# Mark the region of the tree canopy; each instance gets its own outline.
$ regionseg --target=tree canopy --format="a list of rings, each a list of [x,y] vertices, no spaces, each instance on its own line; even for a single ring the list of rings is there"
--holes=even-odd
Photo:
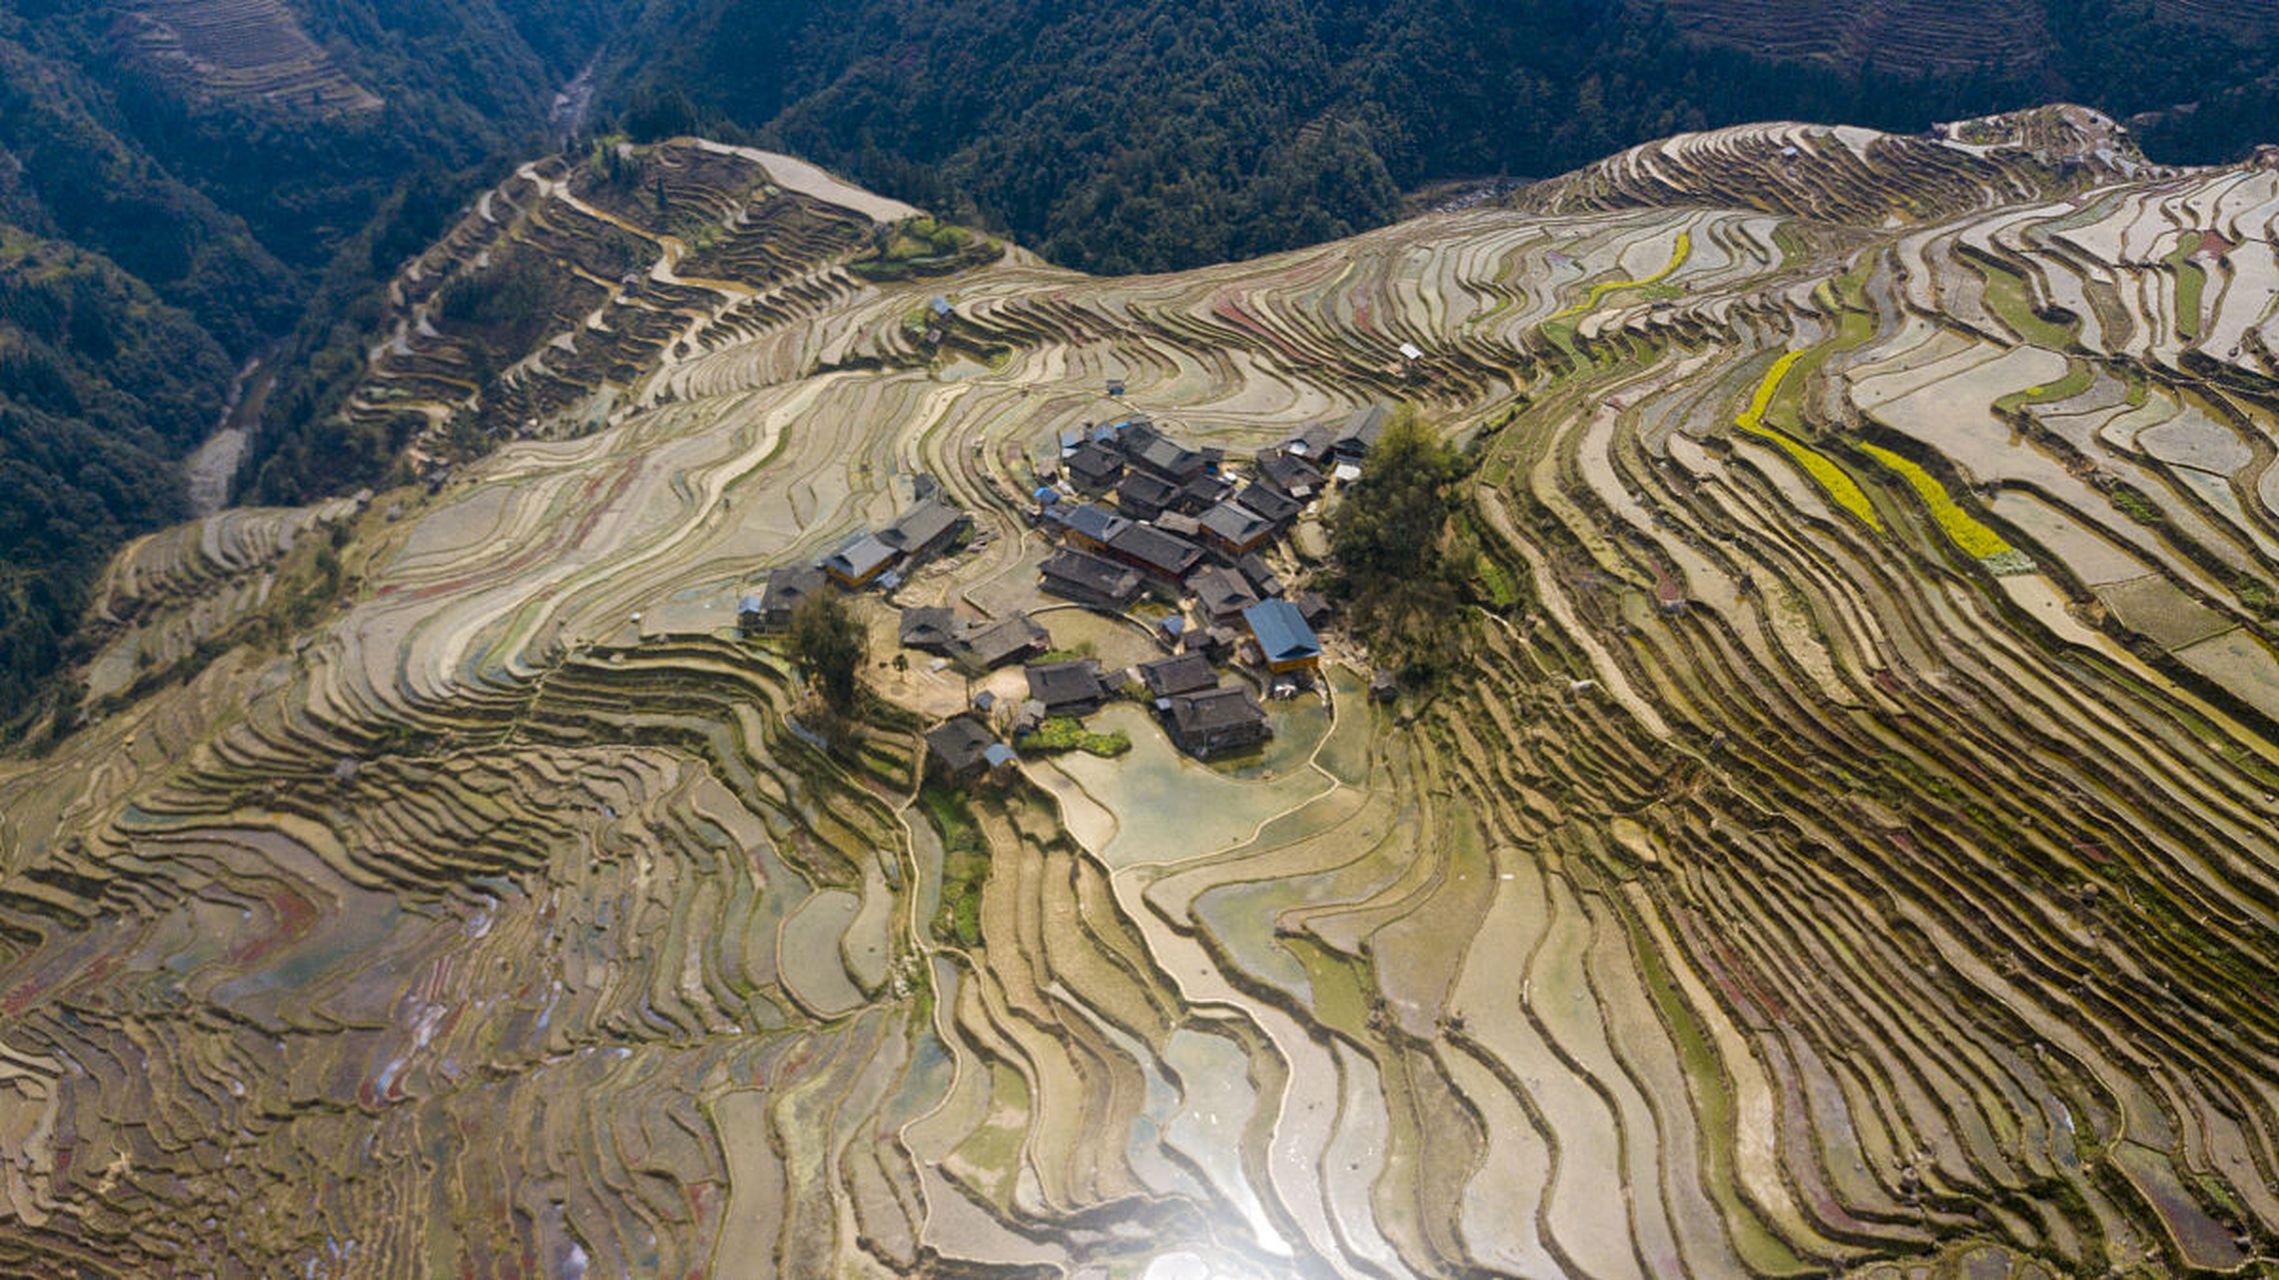
[[[2152,111],[2139,133],[2158,160],[2227,161],[2269,137],[2268,114],[2248,110],[2273,98],[2271,37],[2188,22],[2141,0],[2043,0],[2025,19],[2048,36],[2046,49],[1989,48],[1975,68],[1933,74],[1877,69],[1873,48],[1856,56],[1770,61],[1745,46],[1717,47],[1678,27],[1653,0],[1542,0],[1496,5],[1467,0],[1146,0],[1082,7],[1037,0],[918,4],[896,0],[658,0],[621,43],[615,97],[635,132],[730,132],[825,163],[876,189],[1011,237],[1062,264],[1102,273],[1173,270],[1310,244],[1385,223],[1402,211],[1401,192],[1441,178],[1555,175],[1654,136],[1759,119],[1803,119],[1914,131],[1940,121],[2070,98],[2123,115]],[[1828,25],[1844,18],[1789,0],[1787,22]],[[1755,6],[1758,24],[1784,21],[1778,4]]]
[[[1454,483],[1460,473],[1456,453],[1419,418],[1412,405],[1398,410],[1329,518],[1336,593],[1348,603],[1355,632],[1382,658],[1412,679],[1429,680],[1448,668],[1457,655],[1456,637],[1461,621],[1457,590],[1444,549],[1455,504]]]
[[[867,634],[842,596],[826,589],[810,595],[794,611],[788,635],[791,656],[833,715],[842,719],[851,716],[858,705],[860,669],[867,658]]]

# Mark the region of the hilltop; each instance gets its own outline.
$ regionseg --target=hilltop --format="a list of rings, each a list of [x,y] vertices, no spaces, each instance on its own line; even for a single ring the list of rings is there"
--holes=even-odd
[[[2066,107],[1949,126],[1943,139],[1779,123],[1669,138],[1493,204],[1414,219],[1330,244],[1182,273],[1093,278],[859,190],[785,155],[682,138],[525,164],[392,279],[381,340],[343,402],[357,430],[399,434],[418,481],[314,505],[233,510],[133,542],[96,592],[87,727],[0,775],[0,1267],[37,1271],[498,1271],[1030,1274],[1087,1267],[1893,1276],[1911,1268],[2236,1270],[2279,1242],[2270,796],[2279,792],[2279,368],[2271,346],[2279,169],[2155,167],[2094,112]],[[1157,612],[1040,606],[1038,491],[1069,433],[1146,416],[1162,436],[1247,473],[1254,450],[1403,401],[1456,450],[1442,545],[1462,663],[1439,684],[1371,701],[1368,656],[1333,617],[1319,685],[1282,699],[1237,656],[1222,678],[1266,692],[1271,744],[1226,764],[1184,762],[1139,701],[1096,713],[1123,755],[1029,753],[1007,780],[958,791],[926,786],[924,733],[971,704],[959,670],[912,651],[877,588],[846,597],[871,640],[852,738],[832,748],[785,643],[741,632],[741,597],[932,500],[973,523],[894,584],[892,604],[992,620],[1033,609],[1060,657],[1154,654]],[[1294,597],[1327,571],[1303,535],[1271,552]]]

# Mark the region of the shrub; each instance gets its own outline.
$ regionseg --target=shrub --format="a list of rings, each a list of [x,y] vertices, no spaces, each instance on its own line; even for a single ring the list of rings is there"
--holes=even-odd
[[[1087,730],[1081,722],[1071,717],[1054,717],[1044,721],[1037,730],[1023,738],[1021,745],[1028,751],[1044,754],[1054,754],[1075,750],[1105,758],[1113,758],[1128,752],[1133,747],[1129,735],[1120,729],[1103,734]]]

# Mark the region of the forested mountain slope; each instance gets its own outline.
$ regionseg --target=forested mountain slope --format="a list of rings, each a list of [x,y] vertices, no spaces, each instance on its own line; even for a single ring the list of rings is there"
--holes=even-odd
[[[0,478],[0,723],[15,719],[80,616],[88,576],[120,539],[183,514],[179,461],[213,425],[234,368],[305,324],[309,332],[278,354],[286,408],[341,319],[440,229],[495,162],[544,148],[552,99],[604,31],[604,0],[393,0],[382,7],[332,0],[171,0],[91,5],[33,1],[0,9],[0,230],[8,275],[0,341],[11,376],[0,378],[7,470]]]
[[[2141,113],[2155,158],[2190,163],[2233,159],[2265,137],[2264,117],[2232,108],[2265,98],[2279,24],[2239,4],[2055,0],[2017,5],[1971,0],[1796,0],[1483,3],[1479,0],[1217,0],[1076,6],[1028,0],[939,5],[870,0],[655,0],[620,46],[612,86],[637,128],[660,136],[697,126],[749,129],[760,142],[839,165],[871,184],[1007,231],[1058,261],[1096,271],[1165,270],[1298,245],[1392,217],[1398,190],[1461,175],[1560,173],[1647,138],[1752,119],[1817,119],[1915,132],[1933,121],[2067,98],[2123,116]]]
[[[158,301],[147,286],[95,254],[0,226],[0,707],[2,720],[31,709],[38,679],[59,660],[79,612],[82,589],[125,535],[184,517],[183,483],[174,463],[216,420],[231,366],[220,344],[187,313]]]
[[[333,0],[173,0],[128,6],[33,2],[0,13],[0,142],[11,158],[1,208],[8,221],[103,252],[198,319],[240,355],[289,325],[334,251],[368,222],[405,175],[423,169],[453,169],[503,149],[538,147],[553,94],[599,31],[595,17],[572,6],[536,4],[520,15],[544,46],[493,0],[412,0],[376,7]]]

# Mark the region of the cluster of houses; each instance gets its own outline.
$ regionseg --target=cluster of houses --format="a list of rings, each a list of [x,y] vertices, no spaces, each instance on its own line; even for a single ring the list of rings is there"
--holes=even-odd
[[[1061,545],[1041,566],[1041,589],[1053,595],[1116,611],[1151,593],[1179,606],[1159,624],[1167,646],[1224,661],[1243,648],[1272,674],[1303,678],[1319,660],[1300,657],[1327,609],[1319,596],[1307,594],[1262,614],[1276,621],[1262,634],[1249,617],[1255,605],[1285,599],[1284,585],[1263,554],[1335,481],[1352,479],[1389,418],[1386,408],[1375,406],[1355,411],[1341,426],[1312,425],[1252,458],[1247,482],[1230,476],[1222,450],[1189,448],[1141,418],[1069,431],[1061,436],[1060,484],[1039,488],[1036,519]]]
[[[1084,718],[1121,694],[1121,686],[1104,674],[1097,660],[1078,659],[1026,664],[1024,671],[1029,696],[1015,707],[1002,707],[994,694],[986,690],[976,695],[971,713],[955,716],[926,735],[932,767],[951,781],[965,781],[984,773],[1001,773],[1015,758],[1012,748],[998,740],[996,725],[1005,721],[1015,742],[1039,729],[1047,718]],[[1037,626],[1023,615],[1014,615],[1024,627]],[[905,610],[904,624],[907,631],[910,615],[921,610]]]
[[[934,767],[957,781],[1009,768],[1016,756],[997,731],[1008,727],[1015,742],[1051,718],[1088,716],[1116,697],[1145,694],[1179,748],[1204,759],[1254,748],[1271,737],[1271,725],[1256,693],[1242,680],[1221,683],[1220,665],[1239,660],[1255,668],[1261,685],[1278,697],[1313,682],[1323,651],[1316,631],[1329,609],[1318,593],[1290,594],[1265,554],[1331,487],[1353,480],[1391,415],[1374,405],[1335,423],[1309,425],[1230,471],[1224,450],[1185,446],[1142,417],[1063,432],[1057,467],[1041,466],[1033,521],[1059,543],[1041,565],[1040,588],[1050,595],[1121,614],[1146,594],[1173,606],[1152,625],[1165,657],[1109,673],[1094,659],[1044,661],[1052,645],[1046,629],[1023,611],[994,619],[971,618],[948,606],[903,609],[898,632],[902,646],[936,654],[976,674],[1023,662],[1028,696],[1016,706],[1000,706],[991,694],[925,735]],[[747,632],[782,630],[804,599],[827,588],[893,590],[908,572],[953,544],[972,522],[922,478],[916,502],[885,528],[857,533],[815,564],[776,568],[739,607],[739,623]]]
[[[799,604],[829,584],[851,592],[873,587],[892,592],[906,574],[947,550],[972,527],[971,517],[941,496],[931,476],[918,477],[916,501],[882,529],[858,531],[814,564],[780,566],[770,571],[759,592],[743,595],[738,604],[738,627],[747,634],[785,630]]]
[[[1262,706],[1248,688],[1239,684],[1223,685],[1209,659],[1199,652],[1184,652],[1139,666],[1138,672],[1168,733],[1181,749],[1202,759],[1255,747],[1272,735]]]
[[[856,591],[874,585],[890,592],[900,585],[902,575],[944,551],[971,526],[971,517],[934,492],[929,492],[887,526],[874,532],[857,532],[821,561],[820,568],[840,587]]]
[[[926,735],[935,767],[956,782],[1007,766],[1015,756],[998,738],[994,725],[1003,722],[1016,742],[1054,718],[1086,718],[1119,697],[1141,692],[1152,704],[1174,744],[1191,755],[1206,759],[1254,748],[1272,737],[1271,724],[1255,693],[1245,683],[1222,683],[1220,672],[1206,652],[1189,649],[1124,670],[1109,671],[1090,657],[1028,663],[1024,668],[1027,697],[1016,706],[1002,707],[989,691],[978,695],[972,713],[958,716]],[[1311,672],[1320,659],[1320,648],[1294,606],[1279,599],[1255,603],[1246,624],[1268,644],[1283,672]],[[1011,642],[1035,635],[1020,651],[1033,654],[1046,642],[1037,623],[1021,614],[997,623],[965,623],[962,636],[944,643],[975,647],[975,661],[1005,651],[1009,644],[987,644],[982,638],[1003,631]],[[913,609],[904,611],[904,634],[918,626],[933,640],[938,622],[929,616],[946,610]]]
[[[1319,594],[1290,595],[1264,553],[1334,484],[1352,480],[1391,415],[1380,405],[1353,412],[1342,424],[1311,425],[1249,459],[1247,480],[1230,474],[1223,450],[1185,446],[1145,419],[1130,419],[1062,433],[1058,482],[1038,489],[1036,519],[1061,545],[1041,566],[1041,588],[1048,594],[1118,612],[1148,593],[1175,606],[1156,623],[1157,639],[1171,656],[1133,668],[1124,678],[1145,688],[1172,739],[1185,751],[1205,758],[1254,747],[1272,733],[1263,709],[1248,686],[1221,683],[1216,665],[1241,657],[1259,669],[1265,686],[1280,693],[1312,682],[1323,652],[1315,630],[1329,610]],[[1089,663],[1030,667],[1031,705],[1042,704],[1047,714],[1081,714],[1112,693],[1114,682]]]
[[[1051,647],[1049,633],[1024,612],[1018,611],[997,620],[969,620],[947,605],[903,608],[899,623],[899,641],[904,647],[933,653],[961,662],[973,671],[986,671],[1043,654]]]

